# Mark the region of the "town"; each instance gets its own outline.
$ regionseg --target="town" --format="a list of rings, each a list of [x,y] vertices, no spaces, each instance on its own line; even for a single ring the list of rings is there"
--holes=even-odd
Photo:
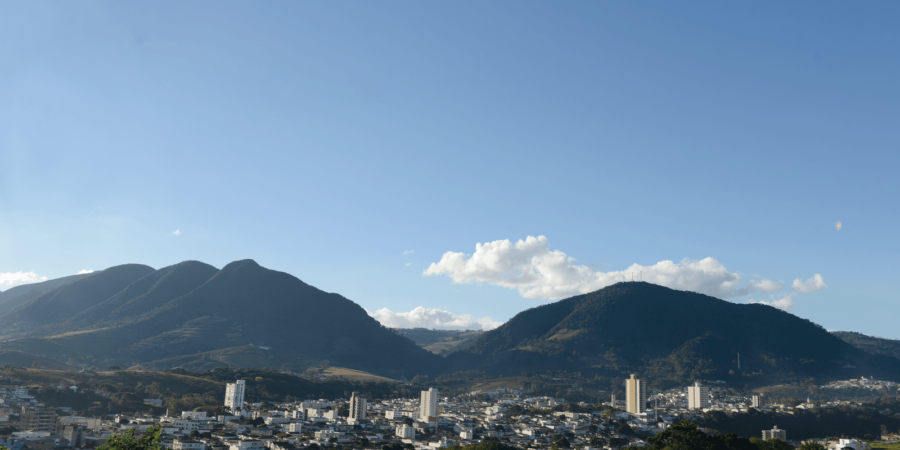
[[[449,399],[433,388],[421,392],[420,398],[370,401],[354,391],[349,399],[317,399],[279,403],[245,403],[245,380],[228,383],[223,397],[226,414],[210,416],[204,411],[169,411],[164,415],[118,414],[95,418],[73,416],[71,408],[46,406],[30,396],[25,386],[0,386],[0,445],[11,450],[47,450],[100,447],[111,435],[132,430],[140,434],[158,425],[163,435],[162,446],[175,450],[281,450],[333,448],[379,448],[387,450],[436,450],[451,446],[493,441],[520,448],[596,450],[646,446],[646,439],[683,420],[700,423],[708,411],[745,412],[753,409],[776,415],[820,407],[809,400],[795,405],[768,403],[763,395],[745,395],[721,384],[688,386],[659,392],[648,392],[646,381],[632,375],[625,381],[625,399],[611,398],[602,404],[566,403],[564,399],[528,396],[523,390],[504,388],[487,391],[474,391]],[[864,440],[850,438],[828,439],[824,437],[815,441],[829,449],[867,450],[871,448]],[[841,386],[875,386],[896,391],[897,384],[862,378],[822,386],[818,389],[834,389]],[[797,446],[802,443],[789,435],[790,431],[776,427],[758,432],[761,440],[778,439]],[[900,436],[885,431],[880,442],[899,442]],[[145,399],[148,404],[160,405],[161,400]],[[855,402],[842,401],[833,404],[851,405]],[[77,389],[62,386],[57,389]]]

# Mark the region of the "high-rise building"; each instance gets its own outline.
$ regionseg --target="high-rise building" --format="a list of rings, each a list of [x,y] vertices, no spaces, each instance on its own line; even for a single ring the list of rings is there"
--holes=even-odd
[[[760,395],[753,395],[751,398],[751,406],[754,408],[759,408],[764,404],[763,397]]]
[[[438,416],[438,408],[437,396],[438,390],[431,388],[426,391],[421,391],[419,418],[421,421],[428,422],[429,419],[436,420]]]
[[[632,414],[643,414],[646,410],[647,395],[646,390],[646,386],[643,380],[637,379],[633,373],[630,378],[626,380],[626,411]]]
[[[705,386],[701,386],[699,382],[695,382],[694,386],[688,387],[688,403],[689,409],[705,409],[710,407],[709,399],[709,388]]]
[[[779,439],[783,441],[787,441],[786,436],[786,430],[779,429],[775,425],[772,430],[762,430],[762,439],[767,440],[775,438]]]
[[[228,383],[226,387],[225,406],[229,408],[233,412],[243,408],[245,389],[245,380],[238,380],[234,383]]]
[[[359,395],[357,392],[353,392],[351,396],[349,407],[349,419],[362,420],[366,419],[367,400]]]
[[[55,411],[51,409],[28,407],[23,407],[20,415],[19,424],[19,428],[24,431],[42,431],[55,432],[57,427],[57,415]]]

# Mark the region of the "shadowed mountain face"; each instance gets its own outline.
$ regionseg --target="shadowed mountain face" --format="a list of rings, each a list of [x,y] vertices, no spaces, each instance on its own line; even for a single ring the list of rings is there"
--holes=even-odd
[[[21,338],[0,344],[0,351],[20,352],[102,367],[109,365],[168,368],[178,366],[197,369],[231,366],[283,368],[297,372],[327,359],[331,364],[394,377],[439,371],[443,360],[383,327],[356,304],[339,295],[326,293],[304,283],[291,275],[266,269],[250,260],[233,262],[220,270],[200,262],[190,261],[158,270],[138,265],[117,266],[39,296],[0,319],[0,327]]]
[[[30,301],[46,293],[62,286],[66,285],[93,275],[93,273],[86,274],[74,275],[43,282],[30,284],[14,287],[0,293],[0,317],[1,317]]]
[[[900,340],[882,338],[871,336],[856,332],[834,331],[833,334],[842,340],[856,347],[864,350],[870,353],[891,356],[896,358],[900,358]]]
[[[0,355],[0,363],[20,364],[30,359],[46,367],[64,367],[79,363],[102,368],[112,365],[127,367],[209,369],[228,366],[284,369],[296,372],[324,363],[396,378],[474,370],[506,375],[562,369],[619,378],[630,371],[664,384],[696,379],[752,383],[767,379],[852,378],[865,375],[900,381],[900,359],[867,353],[845,342],[815,324],[769,306],[731,303],[696,293],[678,291],[646,283],[621,283],[598,291],[524,311],[499,328],[488,332],[440,332],[432,330],[391,330],[380,325],[357,304],[339,295],[323,292],[286,273],[269,270],[250,260],[233,262],[220,270],[201,262],[189,261],[157,270],[141,265],[124,265],[52,285],[36,284],[30,289],[4,292],[0,304],[20,303],[0,317]],[[421,348],[405,335],[436,353],[449,354],[445,359]]]
[[[731,379],[743,372],[749,376],[800,376],[845,376],[849,378],[865,373],[892,379],[900,379],[900,360],[869,354],[842,341],[814,323],[766,305],[731,303],[701,294],[674,290],[647,283],[634,282],[617,284],[595,292],[524,311],[499,328],[485,333],[462,349],[448,356],[449,361],[455,368],[480,369],[495,373],[517,374],[523,370],[536,371],[557,368],[571,370],[604,370],[612,374],[634,371],[656,379]],[[737,364],[738,352],[741,360],[740,370]]]

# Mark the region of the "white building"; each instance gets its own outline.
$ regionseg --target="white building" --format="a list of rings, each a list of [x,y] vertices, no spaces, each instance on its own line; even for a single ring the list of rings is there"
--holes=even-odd
[[[419,410],[419,419],[424,422],[436,421],[438,417],[438,403],[437,398],[438,390],[431,388],[426,391],[421,391],[421,396]]]
[[[783,441],[787,441],[786,434],[786,430],[779,429],[775,425],[772,430],[762,430],[762,439],[765,440],[773,439],[777,438]]]
[[[646,390],[646,386],[643,380],[637,379],[633,373],[630,378],[626,380],[626,411],[632,414],[643,414],[646,410],[647,395]]]
[[[751,407],[756,408],[760,408],[763,404],[763,400],[761,395],[753,395],[751,398]]]
[[[207,419],[207,412],[203,411],[182,411],[182,418],[185,419],[196,420]]]
[[[357,392],[353,392],[349,404],[349,418],[357,421],[366,419],[367,400],[359,395]]]
[[[236,383],[228,383],[226,387],[225,406],[229,408],[232,412],[243,408],[245,389],[245,380],[237,380]]]
[[[688,387],[688,403],[689,409],[706,409],[710,407],[709,396],[709,388],[705,386],[701,386],[699,382],[695,382],[694,386]]]
[[[415,439],[415,428],[406,424],[402,424],[396,427],[396,436],[405,439]]]

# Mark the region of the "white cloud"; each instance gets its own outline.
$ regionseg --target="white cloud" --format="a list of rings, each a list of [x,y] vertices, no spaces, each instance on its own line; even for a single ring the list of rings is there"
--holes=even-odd
[[[756,303],[768,305],[782,310],[788,312],[790,312],[794,305],[793,297],[797,294],[795,293],[784,294],[781,299],[775,299],[773,295],[769,301],[756,301],[751,299],[749,303]]]
[[[172,234],[176,236],[180,236],[181,234],[180,229],[176,229]]]
[[[407,267],[409,267],[413,264],[411,263],[406,263],[405,266]]]
[[[741,276],[737,273],[729,272],[720,262],[710,257],[699,260],[684,259],[680,262],[662,261],[650,266],[635,264],[622,271],[602,272],[585,265],[576,264],[576,260],[557,250],[550,251],[545,236],[530,237],[513,244],[510,240],[500,240],[476,245],[475,253],[471,255],[453,252],[446,252],[438,263],[433,263],[424,271],[424,275],[447,275],[456,283],[483,282],[503,287],[517,289],[524,298],[552,300],[594,291],[621,281],[637,280],[641,277],[645,281],[673,288],[698,292],[721,298],[737,297],[760,291],[771,292],[779,283],[764,279],[740,288]]]
[[[85,269],[78,272],[77,275],[93,273],[94,271],[95,270]]]
[[[418,328],[458,330],[475,329],[490,330],[498,327],[503,324],[488,317],[477,318],[468,314],[458,315],[442,309],[418,307],[408,312],[393,312],[386,307],[369,314],[386,327],[399,328]]]
[[[4,273],[0,272],[0,287],[4,287],[9,288],[21,285],[45,281],[49,278],[45,277],[41,277],[34,272],[24,272],[21,271],[17,272],[10,272]]]
[[[402,253],[405,255],[413,254],[416,251],[414,250],[406,250]]]
[[[792,285],[795,291],[802,293],[806,293],[810,292],[819,291],[828,286],[824,281],[823,277],[817,273],[812,277],[808,279],[804,282],[799,279],[795,279]]]

